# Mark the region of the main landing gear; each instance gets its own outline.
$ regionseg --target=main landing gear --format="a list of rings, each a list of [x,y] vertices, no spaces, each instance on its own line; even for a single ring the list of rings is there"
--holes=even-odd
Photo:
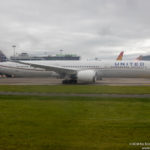
[[[64,80],[63,79],[62,84],[76,84],[77,82],[77,80],[69,79],[71,80]]]

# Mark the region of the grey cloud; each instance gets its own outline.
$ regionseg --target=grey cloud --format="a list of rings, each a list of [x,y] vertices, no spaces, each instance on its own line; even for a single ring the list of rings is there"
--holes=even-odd
[[[136,54],[138,51],[148,53],[150,52],[150,44],[147,42],[150,38],[150,9],[149,11],[150,4],[149,0],[87,0],[25,0],[12,0],[10,1],[6,0],[4,1],[0,0],[1,3],[0,8],[0,17],[1,21],[0,28],[0,49],[3,49],[8,55],[12,55],[12,45],[16,43],[18,51],[25,51],[35,53],[40,50],[44,52],[46,50],[50,52],[59,51],[59,49],[64,49],[68,53],[76,53],[85,57],[95,57],[101,53],[101,58],[110,57],[116,55],[120,51],[124,50],[132,52]]]

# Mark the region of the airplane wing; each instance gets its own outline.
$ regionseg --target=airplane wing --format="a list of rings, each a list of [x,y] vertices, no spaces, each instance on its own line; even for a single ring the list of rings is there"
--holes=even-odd
[[[60,73],[67,74],[75,74],[79,71],[77,69],[67,68],[58,66],[50,65],[35,64],[31,63],[16,61],[14,62],[27,65],[29,65],[36,68],[40,68],[44,69],[48,71],[52,71],[62,74]]]

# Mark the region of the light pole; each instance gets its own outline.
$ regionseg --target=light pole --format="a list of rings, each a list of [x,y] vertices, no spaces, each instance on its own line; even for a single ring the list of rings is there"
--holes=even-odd
[[[60,53],[61,56],[63,51],[63,50],[61,48]]]
[[[12,45],[12,46],[14,50],[14,60],[16,56],[15,55],[15,51],[16,45]]]

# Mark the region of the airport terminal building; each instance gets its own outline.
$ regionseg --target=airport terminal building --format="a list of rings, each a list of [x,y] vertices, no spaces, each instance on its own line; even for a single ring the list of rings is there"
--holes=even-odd
[[[10,59],[11,60],[25,60],[23,61],[28,60],[80,60],[80,56],[78,56],[74,54],[63,54],[65,55],[59,54],[54,55],[42,56],[31,56],[27,53],[23,53],[19,54],[20,55],[13,57],[15,56],[11,56]]]
[[[142,60],[146,61],[150,61],[150,55],[146,55],[148,56],[142,56]]]

